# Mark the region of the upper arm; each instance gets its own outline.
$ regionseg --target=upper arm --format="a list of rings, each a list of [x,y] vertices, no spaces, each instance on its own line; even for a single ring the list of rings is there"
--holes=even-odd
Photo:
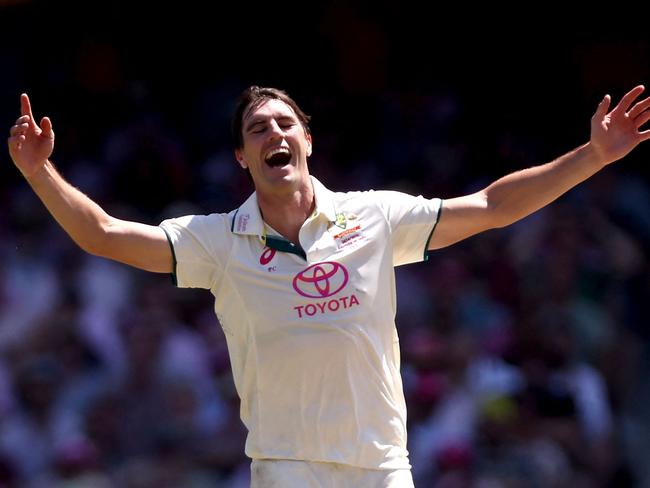
[[[486,192],[480,191],[476,193],[443,201],[439,221],[429,241],[428,249],[433,250],[445,247],[488,229],[495,227],[492,217],[492,212],[489,211]]]
[[[173,254],[165,233],[161,227],[112,218],[105,228],[105,236],[99,249],[95,249],[92,253],[108,258],[151,272],[173,273]]]
[[[414,196],[402,192],[387,190],[364,192],[363,194],[381,213],[386,224],[386,235],[390,242],[390,247],[392,251],[393,265],[396,266],[426,260],[426,252],[429,238],[434,231],[439,213],[441,202],[439,198],[428,199],[421,196]]]

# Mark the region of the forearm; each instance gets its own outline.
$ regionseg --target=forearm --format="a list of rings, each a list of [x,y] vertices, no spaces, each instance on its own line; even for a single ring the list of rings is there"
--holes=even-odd
[[[31,187],[41,200],[51,214],[61,226],[82,249],[93,254],[102,254],[102,248],[105,242],[105,231],[112,218],[98,205],[80,191],[64,180],[52,163],[49,161],[34,174],[26,178]]]
[[[487,208],[492,220],[493,227],[503,227],[523,218],[550,203],[575,186],[600,170],[605,165],[597,156],[588,143],[570,152],[549,163],[510,174],[494,182],[484,190]]]

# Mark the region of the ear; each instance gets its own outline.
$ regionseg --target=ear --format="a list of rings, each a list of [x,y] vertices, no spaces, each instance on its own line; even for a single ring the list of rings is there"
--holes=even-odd
[[[312,139],[311,135],[308,134],[306,137],[307,142],[306,153],[307,157],[310,157],[312,153]]]
[[[235,156],[238,162],[243,169],[247,169],[248,165],[244,159],[242,151],[239,149],[235,149]]]

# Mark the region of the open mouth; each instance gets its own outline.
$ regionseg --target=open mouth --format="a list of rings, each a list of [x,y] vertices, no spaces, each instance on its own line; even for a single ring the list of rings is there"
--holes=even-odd
[[[276,148],[268,152],[265,158],[265,162],[272,167],[281,167],[289,163],[292,156],[289,148],[283,147],[279,147],[281,148]]]

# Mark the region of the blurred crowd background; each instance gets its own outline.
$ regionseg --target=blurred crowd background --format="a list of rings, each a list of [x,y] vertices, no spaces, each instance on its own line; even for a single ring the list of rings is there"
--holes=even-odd
[[[140,2],[46,2],[0,1],[0,115],[7,131],[19,113],[19,93],[29,92],[36,117],[51,116],[57,136],[53,160],[65,176],[114,216],[155,224],[168,217],[194,213],[226,212],[240,205],[253,189],[233,158],[228,125],[236,96],[251,83],[286,89],[313,118],[314,153],[311,172],[333,190],[395,189],[442,199],[468,193],[511,171],[547,161],[587,141],[591,115],[606,92],[616,100],[636,83],[650,84],[650,37],[627,17],[575,23],[535,8],[492,20],[481,12],[460,12],[424,14],[420,7],[379,2],[276,3],[202,6],[191,1],[164,5]],[[650,148],[643,147],[540,212],[508,228],[492,231],[431,255],[428,263],[398,268],[398,323],[409,417],[409,446],[416,486],[424,488],[650,487],[650,265],[650,191],[648,170]],[[4,153],[0,168],[0,487],[248,487],[248,462],[225,341],[208,292],[175,289],[169,276],[149,274],[82,253],[53,221]]]

